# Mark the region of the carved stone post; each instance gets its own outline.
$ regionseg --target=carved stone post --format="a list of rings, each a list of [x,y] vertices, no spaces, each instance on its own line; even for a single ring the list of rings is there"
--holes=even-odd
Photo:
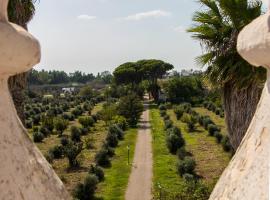
[[[267,80],[259,103],[255,115],[243,140],[234,157],[227,168],[224,172],[216,186],[210,198],[212,200],[269,200],[269,182],[270,130],[270,48],[270,12],[254,20],[254,21],[243,29],[238,38],[238,51],[242,57],[246,59],[250,63],[255,66],[264,66],[268,71]]]
[[[14,24],[8,23],[7,10],[8,0],[0,0],[0,200],[19,200],[23,199],[30,200],[64,200],[71,199],[63,184],[37,148],[31,141],[27,135],[27,133],[17,116],[8,88],[8,78],[13,75],[27,71],[35,64],[39,62],[40,58],[40,47],[38,41],[22,28]]]

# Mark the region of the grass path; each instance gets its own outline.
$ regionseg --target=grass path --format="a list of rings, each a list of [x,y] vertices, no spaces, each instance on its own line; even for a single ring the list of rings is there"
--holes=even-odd
[[[97,197],[101,197],[105,200],[123,200],[124,198],[126,188],[128,184],[128,181],[129,175],[131,171],[131,165],[128,165],[127,148],[128,144],[130,147],[130,161],[132,161],[134,156],[134,151],[136,142],[137,134],[137,129],[129,129],[126,133],[125,138],[123,141],[119,142],[119,146],[117,147],[115,151],[115,155],[112,160],[111,164],[112,164],[110,168],[104,170],[105,174],[105,181],[99,184],[99,186],[97,192]]]
[[[153,162],[152,157],[152,138],[150,125],[149,120],[149,108],[148,103],[144,103],[144,111],[142,114],[141,121],[139,125],[135,151],[134,159],[132,163],[132,171],[130,176],[128,185],[125,196],[125,200],[139,200],[137,199],[146,200],[152,200],[152,166]]]
[[[177,193],[183,182],[182,178],[178,174],[176,169],[177,159],[175,155],[170,154],[166,145],[166,136],[164,130],[164,124],[162,119],[160,116],[159,111],[156,106],[152,106],[150,111],[152,130],[152,135],[153,139],[152,143],[153,149],[153,191],[155,196],[159,196],[159,185],[166,191],[171,194]]]
[[[167,112],[174,123],[177,126],[182,130],[183,136],[185,138],[187,150],[191,153],[196,161],[197,166],[196,167],[196,173],[201,176],[206,183],[213,186],[216,182],[228,164],[231,158],[229,153],[224,152],[221,145],[216,143],[216,138],[208,136],[208,132],[198,125],[197,130],[189,134],[186,129],[187,129],[186,124],[177,119],[172,109],[167,111]]]

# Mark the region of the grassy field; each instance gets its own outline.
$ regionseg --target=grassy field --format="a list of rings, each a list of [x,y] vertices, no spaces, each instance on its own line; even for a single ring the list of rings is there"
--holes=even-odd
[[[101,147],[106,136],[106,125],[104,121],[98,121],[91,129],[88,135],[82,137],[83,142],[88,139],[92,140],[93,149],[87,149],[84,147],[81,153],[78,157],[81,163],[81,168],[74,170],[68,170],[68,159],[66,158],[59,159],[55,159],[51,165],[55,171],[64,183],[68,191],[72,192],[74,188],[79,182],[83,182],[84,179],[88,173],[89,168],[91,164],[94,164],[94,157],[96,153]],[[52,135],[44,139],[42,143],[36,143],[37,146],[44,155],[48,154],[49,149],[55,146],[60,144],[60,138],[56,135]],[[75,125],[76,126],[80,126],[77,119],[74,121],[70,122],[68,129],[62,135],[70,135],[70,127]],[[102,108],[102,104],[98,104],[93,108],[93,113],[98,112]],[[32,135],[30,131],[30,138]]]
[[[164,124],[162,118],[160,117],[159,110],[153,105],[150,112],[152,130],[153,144],[152,143],[153,151],[153,187],[155,195],[159,192],[159,185],[164,189],[170,193],[176,193],[179,189],[183,183],[182,178],[178,174],[176,169],[177,157],[174,155],[170,154],[166,145],[166,141],[164,129]]]
[[[183,136],[186,142],[186,147],[188,151],[192,154],[197,164],[196,168],[196,172],[206,183],[210,185],[214,185],[228,164],[231,158],[231,154],[224,152],[222,146],[216,143],[216,139],[214,137],[210,137],[205,129],[197,125],[196,131],[192,132],[193,133],[188,133],[187,129],[186,124],[177,119],[172,109],[167,111],[174,124],[182,130]],[[224,127],[224,122],[223,125]]]
[[[118,147],[115,149],[115,153],[116,153],[112,160],[111,165],[112,163],[111,167],[104,170],[105,174],[105,181],[100,184],[97,191],[97,196],[102,197],[102,199],[107,200],[124,200],[125,191],[128,183],[129,175],[131,171],[131,165],[128,165],[127,146],[130,145],[130,163],[132,163],[135,147],[137,135],[137,129],[129,129],[126,133],[125,138],[124,140],[120,142]]]
[[[196,107],[198,108],[193,108],[195,111],[202,115],[208,115],[213,121],[217,126],[221,128],[221,133],[224,135],[228,134],[227,133],[226,129],[225,120],[226,119],[222,118],[211,111],[208,110],[208,109],[201,107]]]
[[[222,146],[216,143],[215,137],[209,137],[204,129],[197,124],[197,130],[192,133],[188,133],[186,125],[179,120],[177,120],[173,111],[174,110],[168,110],[167,112],[175,125],[181,129],[184,138],[186,142],[186,148],[191,154],[194,158],[197,164],[196,169],[196,174],[198,174],[203,182],[207,184],[212,189],[214,185],[228,164],[230,160],[230,154],[223,151]],[[181,187],[181,184],[183,184],[183,180],[178,174],[176,170],[177,157],[169,153],[166,144],[163,119],[160,116],[159,111],[156,106],[152,106],[151,113],[151,120],[153,140],[154,171],[153,184],[154,193],[157,194],[159,191],[158,183],[166,191],[173,194],[178,192]]]

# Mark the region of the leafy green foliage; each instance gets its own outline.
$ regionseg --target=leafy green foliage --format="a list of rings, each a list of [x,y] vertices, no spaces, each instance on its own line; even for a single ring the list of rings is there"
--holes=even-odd
[[[105,148],[103,148],[96,154],[95,159],[96,163],[101,166],[104,167],[108,167],[106,166],[110,165],[110,161],[108,153],[108,150]]]
[[[68,143],[64,148],[64,152],[63,150],[64,155],[68,158],[69,162],[70,169],[71,168],[75,168],[80,166],[80,164],[78,160],[77,161],[77,156],[81,153],[82,149],[82,143],[75,143],[72,142]]]
[[[118,107],[118,113],[126,118],[130,126],[132,127],[136,126],[140,118],[141,114],[143,110],[143,105],[141,101],[136,95],[136,94],[133,93],[129,95],[121,98],[120,99]]]
[[[82,116],[81,118],[80,116],[78,120],[81,125],[85,128],[89,128],[93,126],[95,122],[93,118],[90,116]]]
[[[203,97],[203,91],[204,91],[202,83],[200,77],[194,76],[189,76],[187,77],[178,77],[170,79],[169,80],[168,82],[164,83],[164,89],[167,96],[170,102],[175,103],[192,102],[196,102],[200,101]]]
[[[185,142],[181,134],[178,134],[172,133],[168,135],[167,134],[166,140],[167,146],[169,150],[172,154],[176,154],[177,150],[185,145]]]
[[[182,160],[179,160],[178,164],[177,165],[178,172],[180,176],[184,176],[183,175],[188,173],[189,174],[194,174],[194,170],[196,165],[196,163],[194,159],[190,157],[186,157]]]
[[[40,132],[34,132],[33,135],[33,141],[37,143],[39,143],[43,141],[44,137],[44,135]]]
[[[75,142],[80,142],[81,140],[81,131],[78,127],[74,126],[72,126],[70,130],[71,130],[71,140]]]
[[[91,174],[89,175],[87,175],[85,179],[83,184],[81,183],[77,185],[73,193],[73,195],[76,199],[81,200],[93,200],[94,198],[95,191],[97,187],[98,182],[99,182],[97,177],[95,175]]]
[[[55,117],[53,121],[55,130],[57,131],[60,136],[61,136],[66,129],[67,129],[69,122],[66,120],[62,118],[58,117],[56,119]]]
[[[89,170],[89,174],[93,174],[97,176],[95,177],[97,177],[99,181],[103,181],[104,179],[104,172],[102,168],[96,165],[91,165]]]
[[[57,145],[53,147],[49,150],[49,154],[53,156],[54,159],[60,159],[62,157],[63,153],[63,146],[59,145]]]
[[[248,24],[253,20],[261,15],[261,11],[262,1],[255,1],[249,4],[248,0],[235,1],[233,0],[200,0],[199,3],[203,5],[203,11],[195,12],[193,19],[195,23],[194,27],[190,28],[188,31],[192,33],[194,38],[200,41],[206,51],[205,53],[197,59],[198,63],[209,66],[207,72],[208,78],[215,84],[223,85],[228,82],[234,82],[238,83],[238,86],[245,87],[249,86],[251,84],[257,83],[265,79],[265,70],[262,68],[257,68],[250,65],[237,53],[236,46],[238,33]]]
[[[207,130],[208,128],[208,132],[210,136],[214,136],[215,132],[220,131],[220,129],[217,125],[211,124],[209,124]]]

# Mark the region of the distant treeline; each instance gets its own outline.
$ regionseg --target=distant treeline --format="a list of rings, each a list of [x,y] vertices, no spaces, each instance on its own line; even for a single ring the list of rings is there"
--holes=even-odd
[[[106,84],[108,84],[111,82],[112,78],[113,77],[109,71],[105,71],[97,74],[96,76],[91,73],[90,74],[84,73],[80,71],[76,71],[73,73],[69,73],[69,74],[63,71],[56,71],[58,70],[49,71],[43,70],[39,71],[32,69],[28,76],[28,83],[31,85],[38,85],[57,84],[78,83],[86,84],[87,83],[95,81],[101,81]]]

